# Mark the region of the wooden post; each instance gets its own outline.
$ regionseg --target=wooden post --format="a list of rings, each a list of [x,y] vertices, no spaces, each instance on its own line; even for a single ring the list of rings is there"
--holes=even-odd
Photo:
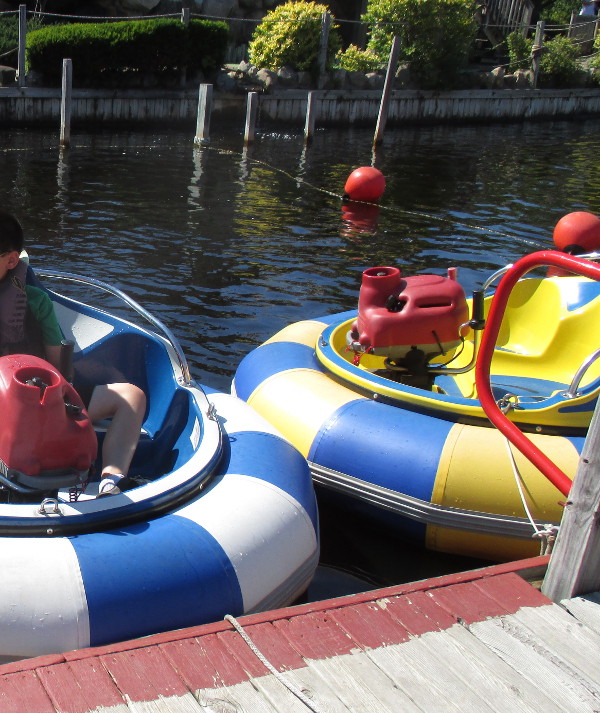
[[[188,8],[183,8],[181,12],[181,21],[186,27],[189,25],[190,17],[190,9]]]
[[[600,400],[596,407],[588,432],[575,478],[566,504],[559,531],[541,591],[555,602],[582,594],[586,594],[600,590]]]
[[[26,82],[25,56],[26,54],[26,5],[22,4],[19,7],[18,38],[18,50],[17,73],[17,77],[18,87],[21,88],[25,86]]]
[[[331,21],[331,17],[330,13],[326,12],[322,14],[320,40],[317,66],[319,78],[326,72],[327,66],[327,58],[329,37]]]
[[[538,21],[536,27],[536,31],[533,45],[531,53],[532,63],[532,70],[534,75],[533,82],[533,88],[537,88],[539,70],[544,38],[545,26],[545,21]]]
[[[259,99],[258,92],[249,92],[247,99],[246,122],[245,126],[244,143],[247,144],[254,140],[256,122],[258,110],[258,103]]]
[[[305,143],[313,139],[312,138],[314,133],[316,108],[315,92],[309,90],[307,97],[307,106],[305,123],[304,134],[304,139]]]
[[[384,83],[376,129],[373,143],[376,145],[382,142],[389,109],[390,99],[394,81],[399,51],[399,38],[394,35],[391,47],[386,75]]]
[[[196,133],[194,141],[195,145],[201,145],[209,141],[210,125],[210,120],[212,109],[212,96],[213,88],[212,84],[201,84],[199,88],[199,97],[197,119]]]
[[[70,132],[72,97],[72,59],[63,59],[62,80],[61,115],[60,138],[60,145],[66,147],[70,146]]]

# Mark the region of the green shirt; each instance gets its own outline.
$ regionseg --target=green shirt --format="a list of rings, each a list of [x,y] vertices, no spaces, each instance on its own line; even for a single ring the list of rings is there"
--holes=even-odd
[[[30,285],[25,286],[27,296],[28,306],[32,314],[40,324],[43,343],[48,346],[59,346],[63,338],[62,333],[55,314],[52,301],[45,291],[37,287]]]

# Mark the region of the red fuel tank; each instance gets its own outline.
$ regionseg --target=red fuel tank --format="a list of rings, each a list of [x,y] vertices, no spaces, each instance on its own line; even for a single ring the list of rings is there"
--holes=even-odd
[[[372,267],[364,271],[359,295],[358,314],[353,330],[358,336],[357,340],[365,351],[395,360],[404,357],[413,345],[421,349],[427,354],[443,353],[460,343],[459,327],[469,319],[467,302],[462,288],[455,279],[438,275],[419,275],[403,278],[398,267]]]
[[[34,477],[32,486],[26,476],[46,476],[55,483],[63,472],[87,472],[95,460],[97,452],[97,438],[79,395],[57,370],[44,360],[28,355],[11,355],[0,358],[0,412],[2,416],[2,427],[0,431],[0,460],[4,465],[1,471],[22,485],[40,488],[40,478]],[[22,475],[18,476],[9,471],[15,471]]]

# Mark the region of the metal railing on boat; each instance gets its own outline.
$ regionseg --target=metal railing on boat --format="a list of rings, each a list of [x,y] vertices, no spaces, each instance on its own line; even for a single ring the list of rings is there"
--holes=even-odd
[[[182,372],[182,380],[185,385],[189,385],[192,381],[187,361],[179,342],[169,328],[128,295],[117,288],[94,278],[57,271],[35,268],[36,275],[92,286],[104,291],[116,297],[131,308],[158,329],[173,349]]]

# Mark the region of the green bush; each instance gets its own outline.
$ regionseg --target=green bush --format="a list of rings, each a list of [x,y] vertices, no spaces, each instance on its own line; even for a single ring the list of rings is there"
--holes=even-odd
[[[407,63],[412,74],[423,88],[447,88],[456,84],[460,71],[467,67],[469,55],[476,37],[477,25],[475,18],[476,6],[473,0],[369,0],[367,10],[362,19],[370,28],[367,48],[376,54],[382,62],[387,62],[393,37],[398,36],[400,43],[400,60]]]
[[[56,80],[61,76],[63,57],[72,59],[74,81],[86,79],[101,83],[102,77],[127,70],[148,73],[166,73],[186,67],[190,71],[216,69],[224,60],[228,29],[226,23],[193,20],[186,26],[178,20],[158,19],[153,20],[62,25],[47,27],[28,34],[27,43],[27,61],[29,69],[40,72],[46,79]]]
[[[0,54],[2,57],[0,64],[16,67],[18,60],[18,49],[19,19],[17,14],[0,16]],[[26,25],[28,33],[41,27],[42,22],[37,15],[34,18],[28,19]]]
[[[572,13],[578,13],[581,6],[581,0],[555,0],[552,2],[544,2],[540,8],[539,20],[544,20],[549,23],[558,25],[569,24]]]
[[[382,62],[378,56],[372,51],[368,49],[364,50],[359,49],[356,45],[351,44],[343,51],[338,52],[336,59],[336,63],[339,67],[348,71],[357,71],[365,73],[375,71],[382,66]]]
[[[269,12],[255,30],[249,45],[249,58],[251,63],[258,67],[276,70],[284,66],[289,66],[298,71],[317,71],[317,65],[321,32],[321,21],[323,13],[328,11],[327,6],[311,2],[289,2]],[[332,23],[329,35],[327,63],[329,67],[341,46],[338,31]]]
[[[522,32],[516,31],[509,34],[506,39],[509,58],[509,71],[514,72],[519,69],[527,70],[531,68],[531,52],[533,45],[533,40],[525,38]]]
[[[558,36],[544,44],[540,65],[539,81],[541,86],[562,87],[570,87],[581,69],[577,61],[578,55],[578,49],[572,40],[565,36]]]

